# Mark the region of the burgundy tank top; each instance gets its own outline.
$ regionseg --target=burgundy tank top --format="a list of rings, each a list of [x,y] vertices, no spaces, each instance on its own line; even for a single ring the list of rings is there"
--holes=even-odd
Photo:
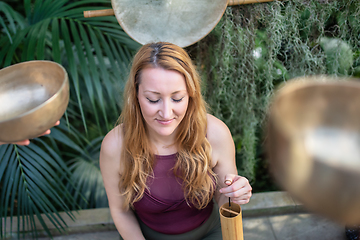
[[[173,154],[171,155],[161,156],[157,155],[155,160],[154,173],[154,178],[149,178],[148,183],[149,191],[145,190],[143,198],[134,204],[135,211],[140,220],[152,229],[158,232],[166,234],[181,234],[192,230],[198,227],[206,221],[211,214],[213,207],[213,202],[211,201],[206,208],[199,210],[190,203],[188,204],[185,199],[181,184],[182,180],[176,177],[172,171],[177,159],[177,154]]]

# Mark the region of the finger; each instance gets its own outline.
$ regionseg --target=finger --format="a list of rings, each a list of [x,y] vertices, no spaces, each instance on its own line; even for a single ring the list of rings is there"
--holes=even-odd
[[[49,128],[48,130],[44,132],[44,133],[39,136],[42,136],[47,135],[51,133],[51,131]],[[58,126],[60,124],[60,120],[58,120],[54,125],[54,126]]]
[[[30,140],[26,139],[26,140],[15,142],[13,144],[25,146],[30,144]]]
[[[49,129],[47,130],[42,134],[39,136],[42,136],[47,135],[51,133],[51,130]]]
[[[242,205],[246,204],[250,202],[250,197],[251,199],[252,193],[250,192],[248,193],[243,194],[239,197],[230,197],[229,194],[225,194],[224,196],[225,196],[231,200],[231,202],[241,205]]]
[[[51,131],[49,128],[48,130],[43,133],[44,134],[38,135],[41,136],[47,135],[51,133]],[[60,124],[60,120],[58,120],[54,125],[54,126],[58,126]]]
[[[226,179],[224,183],[228,186],[220,189],[220,192],[223,193],[228,193],[233,192],[243,187],[246,183],[245,181],[241,181],[241,177],[237,175],[231,174],[229,174],[225,176],[225,180]]]
[[[228,186],[230,186],[236,179],[237,175],[233,174],[227,174],[225,175],[225,179],[224,183]]]
[[[242,205],[246,204],[250,202],[250,197],[249,197],[245,199],[232,199],[232,202],[237,204]]]
[[[233,198],[233,201],[239,204],[245,204],[249,202],[252,195],[252,192],[250,191],[237,198]]]
[[[239,189],[235,189],[231,191],[226,191],[226,192],[224,191],[228,189],[224,189],[223,193],[226,197],[237,198],[242,198],[244,196],[249,195],[250,191],[251,193],[251,188],[245,187]]]
[[[239,197],[247,193],[251,192],[252,189],[251,186],[246,178],[239,176],[237,176],[231,185],[227,187],[221,188],[219,191],[225,195],[225,196],[233,198]]]
[[[252,194],[252,189],[250,185],[249,185],[230,193],[226,194],[225,195],[232,198],[232,199],[237,200],[249,200]]]
[[[230,186],[232,184],[232,180],[227,179],[227,181],[226,179],[224,183],[228,186]]]

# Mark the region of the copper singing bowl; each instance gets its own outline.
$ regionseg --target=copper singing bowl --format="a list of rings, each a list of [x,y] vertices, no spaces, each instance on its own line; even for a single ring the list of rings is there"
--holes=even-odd
[[[269,115],[267,143],[267,150],[270,162],[270,169],[276,181],[296,199],[303,203],[304,207],[311,211],[344,224],[360,224],[360,84],[357,80],[341,81],[332,79],[322,76],[314,76],[314,77],[299,79],[289,82],[278,91],[273,100]]]
[[[0,141],[5,142],[14,142],[37,137],[53,126],[59,120],[66,110],[69,100],[69,85],[67,73],[61,65],[50,61],[30,61],[13,65],[0,70]]]

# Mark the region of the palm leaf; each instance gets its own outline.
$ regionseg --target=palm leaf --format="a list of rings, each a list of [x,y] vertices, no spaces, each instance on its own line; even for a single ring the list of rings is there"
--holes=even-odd
[[[24,21],[23,17],[12,9],[9,5],[4,2],[0,2],[0,12],[4,12],[3,13],[5,17],[4,19],[0,14],[0,24],[3,28],[5,33],[9,39],[9,40],[12,44],[12,34],[16,33],[18,26],[23,29],[24,25]]]
[[[83,109],[81,102],[81,93],[80,89],[78,73],[76,69],[76,65],[75,58],[73,53],[73,49],[71,40],[69,34],[69,30],[65,19],[61,19],[61,30],[62,36],[64,40],[65,45],[65,49],[67,57],[68,64],[67,66],[70,73],[71,79],[73,83],[75,90],[77,102],[79,103],[80,112],[82,117],[82,119],[84,126],[86,132],[87,130],[87,126]]]
[[[102,126],[109,126],[108,108],[112,109],[111,112],[118,112],[116,99],[107,96],[113,96],[117,94],[111,86],[114,82],[120,80],[114,78],[109,69],[116,69],[114,76],[119,76],[118,71],[123,70],[124,66],[128,66],[129,58],[118,55],[115,59],[112,47],[119,46],[127,51],[132,52],[138,48],[139,44],[129,38],[119,25],[114,17],[107,17],[95,19],[87,19],[83,17],[83,11],[89,9],[86,4],[96,3],[110,5],[110,1],[91,1],[87,0],[72,2],[65,0],[52,0],[31,2],[27,0],[23,2],[26,9],[34,9],[26,12],[29,25],[11,38],[12,42],[4,43],[6,50],[0,52],[0,62],[4,67],[19,61],[24,61],[36,59],[51,59],[64,65],[68,70],[74,93],[74,98],[82,119],[84,129],[87,133],[87,113],[90,109],[84,109],[84,102],[90,100],[92,115],[99,129],[99,135],[102,135]],[[46,51],[45,42],[51,42],[52,51],[50,57]],[[27,51],[17,51],[23,45]],[[52,33],[49,40],[48,32]],[[125,82],[124,73],[123,77],[121,81]],[[99,108],[101,114],[96,113]],[[65,47],[60,46],[61,41]],[[85,84],[79,83],[84,81]]]
[[[78,205],[82,208],[107,207],[108,206],[107,197],[105,191],[99,166],[99,154],[103,136],[98,137],[91,141],[89,141],[85,138],[75,129],[71,127],[67,128],[64,124],[60,124],[59,129],[52,130],[51,137],[73,149],[73,153],[67,152],[72,159],[72,160],[68,162],[69,168],[71,172],[71,180],[67,181],[67,187],[69,192],[71,192]],[[75,136],[76,141],[74,142],[66,136]],[[64,134],[65,131],[68,134]]]
[[[37,54],[37,59],[41,60],[44,59],[45,55],[45,41],[47,37],[47,33],[49,28],[49,24],[51,23],[51,19],[45,19],[42,23],[40,27],[40,31],[39,32],[37,45],[36,47],[37,51],[36,56]]]
[[[5,22],[1,15],[0,16],[0,26],[2,26],[3,30],[8,37],[10,42],[12,43],[12,38],[9,30],[6,24],[5,23]]]
[[[20,31],[16,31],[18,32],[12,37],[12,43],[8,42],[9,43],[4,43],[3,47],[3,51],[0,52],[0,65],[1,63],[3,67],[9,66],[12,62],[13,60],[18,61],[20,60],[20,57],[14,54],[20,44],[24,39],[30,28],[26,27]],[[1,62],[4,61],[4,63]]]
[[[106,194],[105,189],[103,183],[98,161],[102,137],[93,140],[86,148],[87,154],[75,158],[69,162],[72,173],[72,180],[75,184],[75,188],[68,186],[69,191],[73,191],[74,198],[78,199],[79,205],[83,208],[95,208],[108,207],[108,203]]]
[[[57,212],[62,211],[69,211],[70,207],[77,208],[77,201],[85,208],[103,206],[107,206],[107,201],[98,164],[99,151],[104,132],[108,130],[116,120],[120,111],[118,105],[120,92],[124,84],[130,59],[140,45],[132,40],[121,28],[114,16],[89,19],[83,18],[83,11],[91,9],[96,2],[102,5],[98,9],[111,7],[109,0],[82,0],[78,1],[62,0],[24,0],[25,17],[0,0],[0,12],[4,12],[0,20],[0,25],[5,28],[0,33],[0,68],[23,61],[45,59],[54,61],[63,65],[69,74],[70,86],[70,101],[66,114],[66,118],[59,127],[52,129],[51,137],[36,139],[27,147],[18,147],[14,145],[0,145],[0,170],[1,218],[0,237],[4,236],[3,226],[7,216],[18,216],[17,229],[29,229],[37,238],[36,219],[46,228],[42,213],[57,227],[59,231],[64,231],[65,224]],[[73,180],[80,184],[74,185]],[[76,196],[76,202],[72,196]]]
[[[91,106],[94,112],[95,120],[100,130],[100,122],[98,116],[94,92],[93,82],[99,82],[96,69],[97,68],[94,62],[90,60],[89,63],[92,65],[89,72],[89,67],[86,60],[90,57],[85,58],[85,56],[92,56],[92,53],[90,49],[91,45],[87,36],[83,29],[82,24],[78,24],[78,29],[74,22],[70,22],[71,29],[72,35],[74,39],[76,48],[78,53],[84,53],[82,54],[78,54],[79,58],[78,62],[79,62],[82,72],[85,83],[85,86],[87,90],[87,94],[91,103]],[[77,33],[80,32],[80,35]],[[93,74],[90,73],[93,72]]]
[[[57,20],[53,20],[55,21],[52,21],[52,27],[51,25],[52,34],[51,38],[52,44],[52,52],[53,60],[58,63],[60,64],[61,62],[60,42],[60,34],[59,25]]]
[[[26,40],[27,47],[26,45],[27,53],[22,59],[22,61],[30,61],[35,59],[36,57],[34,54],[34,49],[36,49],[36,45],[38,42],[38,34],[44,34],[40,32],[41,24],[41,22],[37,22],[39,23],[34,24],[29,30],[28,34],[26,38],[27,42]]]
[[[17,217],[29,215],[29,218],[22,218],[22,224],[18,221],[18,228],[28,225],[35,226],[35,219],[31,216],[35,215],[50,236],[52,236],[40,213],[44,213],[47,217],[59,231],[64,231],[65,223],[58,213],[59,210],[64,211],[72,218],[73,218],[67,203],[73,202],[71,194],[66,188],[63,179],[69,179],[69,171],[65,164],[58,164],[54,159],[60,159],[54,152],[48,153],[43,150],[33,143],[27,147],[18,147],[15,145],[4,145],[0,147],[0,152],[4,154],[0,160],[0,169],[2,174],[0,176],[2,189],[1,190],[1,218],[4,219],[6,225],[6,216],[11,216],[10,220],[12,224],[12,217],[16,211]],[[31,222],[25,223],[25,219]],[[13,205],[17,201],[17,206]]]

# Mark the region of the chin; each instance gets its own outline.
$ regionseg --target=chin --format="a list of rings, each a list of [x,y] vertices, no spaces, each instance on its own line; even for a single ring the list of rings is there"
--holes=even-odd
[[[161,136],[167,137],[168,136],[172,136],[170,135],[174,134],[175,130],[171,130],[167,131],[158,131],[157,134]]]
[[[162,128],[157,128],[155,131],[158,135],[166,137],[174,134],[176,129],[177,128],[169,127],[164,127]]]

